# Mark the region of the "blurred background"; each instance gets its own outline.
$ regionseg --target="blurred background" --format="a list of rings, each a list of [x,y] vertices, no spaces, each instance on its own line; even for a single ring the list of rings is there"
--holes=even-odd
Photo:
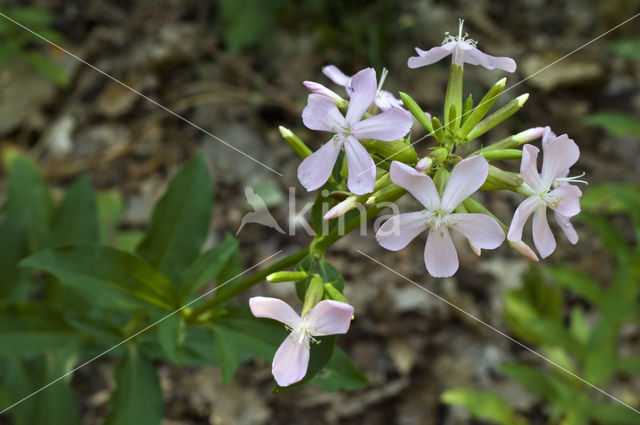
[[[515,58],[519,68],[512,75],[465,66],[465,89],[477,102],[488,88],[505,75],[509,89],[497,102],[498,106],[523,93],[532,94],[520,113],[482,138],[486,144],[531,127],[549,125],[557,134],[568,133],[582,150],[573,174],[585,173],[584,219],[574,219],[581,241],[574,247],[556,230],[558,249],[537,268],[506,246],[478,257],[461,244],[459,272],[452,278],[436,280],[426,274],[422,257],[423,243],[417,241],[401,252],[390,254],[379,247],[372,236],[349,235],[330,250],[327,257],[345,275],[347,297],[355,306],[357,319],[340,343],[371,383],[357,391],[328,393],[309,385],[281,395],[273,394],[269,363],[257,361],[241,366],[231,384],[224,388],[218,370],[158,364],[165,401],[164,424],[377,424],[568,423],[640,423],[623,407],[555,369],[533,355],[357,253],[358,248],[558,362],[636,408],[640,408],[640,335],[637,296],[638,274],[630,259],[637,253],[640,159],[640,17],[543,70],[538,71],[639,12],[640,2],[634,0],[500,1],[323,1],[250,0],[2,1],[1,12],[283,174],[278,176],[0,16],[0,149],[4,158],[18,151],[30,155],[58,199],[74,178],[86,173],[97,192],[115,198],[117,222],[114,244],[124,248],[135,246],[169,177],[198,151],[204,154],[216,181],[216,203],[210,237],[220,241],[228,231],[234,234],[247,210],[242,188],[251,184],[283,226],[287,219],[289,187],[295,187],[298,205],[314,199],[296,181],[297,157],[279,136],[278,124],[293,129],[313,150],[325,142],[326,135],[305,129],[300,118],[308,94],[301,81],[318,81],[345,95],[321,74],[322,65],[335,64],[349,76],[366,66],[390,70],[384,89],[409,93],[425,110],[440,116],[448,74],[448,61],[411,71],[405,65],[415,46],[425,49],[441,44],[445,32],[457,33],[459,17],[465,19],[464,29],[485,53]],[[82,408],[83,424],[100,424],[107,413],[114,360],[104,358],[76,372],[72,382]],[[280,249],[291,250],[306,246],[310,239],[302,232],[290,237],[251,223],[238,235],[246,268]],[[479,199],[507,223],[520,199],[514,195],[486,193]],[[604,339],[589,335],[613,310],[610,304],[598,304],[598,298],[632,302],[628,315],[613,318]],[[250,293],[295,299],[293,287],[261,284]],[[434,142],[430,137],[414,146],[424,156]],[[4,197],[5,172],[0,177],[0,203]],[[413,208],[414,201],[406,198],[400,208]],[[588,404],[599,407],[582,419]],[[425,133],[414,127],[413,141]],[[504,163],[517,172],[518,162]]]

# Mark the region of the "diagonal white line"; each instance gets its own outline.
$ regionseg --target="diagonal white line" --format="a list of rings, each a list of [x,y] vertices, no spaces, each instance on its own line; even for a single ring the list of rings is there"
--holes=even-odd
[[[189,306],[207,296],[226,285],[229,282],[253,269],[284,251],[279,249],[279,251],[271,255],[212,289],[203,294],[186,304],[175,310],[127,338],[122,341],[76,367],[75,368],[21,399],[0,411],[0,415],[28,399],[41,392],[80,369],[124,344],[134,338],[152,328],[166,319],[174,315]]]
[[[537,356],[559,369],[577,379],[592,388],[596,390],[640,415],[640,411],[632,407],[614,396],[594,385],[536,351],[486,322],[454,304],[442,297],[419,284],[395,270],[357,249],[356,251],[381,266],[426,292],[471,318],[492,330],[507,339]]]
[[[499,97],[508,91],[521,84],[547,69],[577,52],[608,34],[638,17],[640,13],[637,13],[614,27],[601,34],[584,44],[580,46],[553,62],[540,69],[532,74],[509,87],[504,90],[499,94],[477,105],[473,108],[459,117],[461,117],[471,113],[477,108]],[[432,131],[396,152],[386,159],[374,164],[374,168],[382,163],[392,158],[396,155],[421,141],[435,133],[435,131]],[[443,128],[455,121],[454,119],[442,125]],[[368,169],[361,172],[359,175],[366,173]]]
[[[183,121],[214,139],[218,141],[274,173],[280,176],[284,176],[281,173],[271,168],[265,164],[232,145],[219,137],[199,126],[193,122],[179,114],[168,108],[109,74],[93,65],[52,41],[41,35],[5,14],[0,11],[1,16],[44,41],[84,64],[118,84],[124,87],[172,115]]]

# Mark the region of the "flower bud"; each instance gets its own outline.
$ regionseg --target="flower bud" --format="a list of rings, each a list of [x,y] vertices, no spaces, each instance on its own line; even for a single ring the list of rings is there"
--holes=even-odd
[[[420,159],[416,165],[416,170],[422,172],[426,171],[430,169],[433,163],[433,159],[427,156]]]
[[[317,304],[322,300],[324,292],[324,288],[322,278],[316,275],[311,278],[305,294],[303,308],[301,313],[301,317],[306,316],[313,308]]]
[[[308,272],[302,271],[280,271],[272,273],[266,277],[266,281],[273,283],[288,282],[292,282],[300,281],[306,279],[310,276]]]
[[[370,153],[379,155],[382,158],[386,160],[393,160],[403,162],[403,163],[414,164],[419,160],[416,152],[412,145],[405,139],[399,139],[391,142],[372,140],[360,140],[360,142]]]
[[[464,123],[460,130],[460,134],[464,137],[480,122],[491,108],[504,89],[506,84],[506,78],[503,78],[496,83],[485,95],[464,121]]]
[[[513,140],[520,145],[537,139],[541,137],[544,133],[546,127],[535,127],[523,131],[513,136]]]
[[[508,172],[500,169],[490,164],[489,172],[484,184],[481,186],[481,190],[502,190],[504,189],[513,191],[517,191],[523,184],[523,178],[517,173]]]
[[[528,99],[529,95],[528,92],[512,100],[502,107],[484,119],[473,128],[466,136],[466,140],[470,141],[485,133],[508,118],[520,109]]]
[[[430,133],[434,132],[433,131],[433,127],[431,123],[431,118],[430,114],[424,112],[413,98],[411,98],[407,93],[399,92],[400,96],[405,106],[422,126]]]
[[[441,147],[433,150],[429,155],[429,157],[433,159],[433,161],[432,166],[435,167],[443,163],[447,158],[450,152],[446,149]]]
[[[438,141],[441,145],[444,141],[444,133],[441,122],[437,117],[433,117],[432,120],[433,131],[432,132],[433,135]]]
[[[527,258],[535,262],[539,261],[537,256],[535,253],[528,245],[521,241],[519,242],[515,242],[507,240],[508,244],[514,249],[522,255]]]
[[[449,173],[446,169],[442,168],[439,168],[434,175],[433,180],[438,191],[441,197],[449,178]]]
[[[518,149],[499,149],[495,150],[480,151],[479,154],[488,160],[497,160],[522,159],[522,151]]]
[[[292,131],[285,127],[279,126],[279,130],[282,136],[296,153],[302,158],[306,158],[313,153],[304,143],[301,139],[296,136]]]
[[[332,219],[340,216],[357,207],[359,203],[359,195],[350,195],[344,200],[337,204],[328,211],[323,217],[324,220]]]
[[[310,92],[321,95],[327,97],[333,101],[339,109],[345,110],[349,108],[348,107],[349,102],[343,98],[333,91],[329,89],[323,85],[315,82],[309,81],[304,81],[303,84]]]
[[[324,291],[326,298],[334,300],[343,302],[347,304],[349,304],[348,300],[344,297],[344,295],[330,282],[328,282],[323,284]]]

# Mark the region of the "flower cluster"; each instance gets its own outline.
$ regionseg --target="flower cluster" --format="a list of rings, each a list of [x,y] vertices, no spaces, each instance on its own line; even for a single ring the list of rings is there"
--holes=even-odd
[[[298,180],[310,192],[325,186],[332,188],[335,196],[344,198],[323,215],[325,220],[334,219],[361,204],[382,208],[384,202],[392,202],[408,192],[423,206],[422,210],[393,215],[377,230],[376,239],[381,246],[392,251],[401,250],[420,234],[427,231],[424,259],[427,272],[435,277],[449,277],[456,273],[459,267],[458,256],[450,231],[461,234],[478,256],[482,249],[496,249],[506,240],[511,247],[529,259],[538,261],[536,254],[522,239],[524,224],[533,214],[533,242],[539,255],[544,259],[555,250],[556,242],[547,220],[547,207],[554,211],[556,222],[573,245],[579,238],[569,219],[580,212],[581,191],[574,183],[586,183],[568,174],[579,158],[579,147],[565,134],[556,136],[549,127],[534,127],[471,152],[470,143],[518,111],[528,99],[528,94],[517,97],[492,113],[487,115],[505,86],[505,78],[498,81],[474,108],[472,96],[463,102],[463,67],[465,63],[510,72],[517,70],[513,58],[489,56],[478,49],[475,42],[463,34],[461,20],[458,35],[446,37],[442,45],[426,51],[416,48],[418,55],[408,59],[409,69],[432,64],[450,55],[452,59],[444,107],[444,121],[423,111],[409,95],[400,92],[401,100],[381,88],[388,73],[384,69],[378,85],[373,68],[366,68],[349,77],[332,64],[323,68],[323,73],[337,85],[344,87],[348,100],[320,83],[308,81],[303,83],[311,92],[302,114],[303,124],[310,129],[332,133],[331,138],[314,153],[288,129],[282,134],[304,159],[298,167]],[[273,374],[279,385],[284,386],[300,381],[306,375],[311,342],[315,336],[346,333],[354,310],[339,292],[310,296],[310,286],[305,297],[305,307],[300,317],[282,300],[259,297],[251,298],[250,305],[254,316],[275,319],[285,324],[292,332],[276,352],[273,363]],[[479,190],[507,190],[526,197],[516,209],[508,226],[471,196]],[[437,143],[426,156],[420,157],[409,142],[409,132],[415,123],[422,125]],[[521,159],[519,174],[503,170],[490,161]],[[541,138],[543,157],[541,172],[537,166],[538,148],[529,143]],[[346,160],[346,171],[338,159],[343,149]],[[329,282],[327,290],[336,290]]]

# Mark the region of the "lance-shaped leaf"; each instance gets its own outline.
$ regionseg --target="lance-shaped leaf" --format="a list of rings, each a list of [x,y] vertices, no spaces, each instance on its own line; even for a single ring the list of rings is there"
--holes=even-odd
[[[68,189],[62,202],[56,211],[53,219],[51,245],[59,245],[67,243],[92,242],[96,242],[98,238],[98,226],[97,207],[95,197],[92,189],[90,180],[86,175],[76,180],[70,188]]]

